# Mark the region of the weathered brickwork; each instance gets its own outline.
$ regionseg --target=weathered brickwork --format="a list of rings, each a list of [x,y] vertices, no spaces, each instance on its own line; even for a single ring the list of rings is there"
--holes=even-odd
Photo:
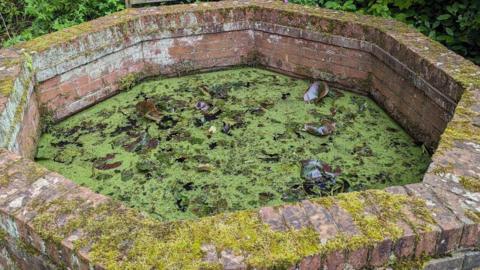
[[[472,269],[480,265],[480,257],[476,251],[480,238],[480,68],[401,23],[391,20],[270,1],[256,0],[169,6],[156,8],[130,9],[24,43],[14,48],[0,51],[0,269],[53,269],[60,266],[72,269],[119,269],[135,266],[139,269],[163,268],[178,269],[214,266],[229,269],[265,268],[318,269],[354,269],[407,265],[407,269],[418,267],[427,256],[445,256],[462,249],[468,252],[432,261],[425,269]],[[218,229],[245,226],[244,231],[236,231],[236,242],[226,244],[211,236],[216,233],[183,235],[209,223],[209,218],[184,223],[164,224],[144,216],[36,165],[31,160],[41,128],[40,116],[49,121],[66,117],[119,92],[126,77],[135,80],[157,75],[172,76],[242,64],[258,65],[293,76],[322,79],[334,86],[347,88],[372,97],[417,140],[431,150],[437,148],[428,172],[421,183],[375,191],[355,193],[285,205],[210,217]],[[199,247],[194,255],[180,259],[168,253],[156,253],[165,245],[171,245],[172,238],[184,239],[188,246]],[[260,237],[240,237],[248,232],[268,237],[261,242]],[[275,252],[285,246],[292,248],[279,254]],[[172,225],[179,232],[171,238],[172,230]],[[227,221],[233,216],[239,218],[234,222]]]

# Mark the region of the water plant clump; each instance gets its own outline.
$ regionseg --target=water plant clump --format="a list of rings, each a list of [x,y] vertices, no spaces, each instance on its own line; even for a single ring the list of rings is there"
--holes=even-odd
[[[79,183],[148,213],[161,220],[185,219],[210,215],[221,212],[255,208],[345,192],[405,184],[420,181],[431,158],[386,113],[367,97],[339,90],[322,91],[322,98],[313,102],[304,101],[304,95],[309,86],[309,82],[254,68],[241,68],[175,78],[146,81],[63,121],[53,126],[41,137],[36,158],[37,162]]]

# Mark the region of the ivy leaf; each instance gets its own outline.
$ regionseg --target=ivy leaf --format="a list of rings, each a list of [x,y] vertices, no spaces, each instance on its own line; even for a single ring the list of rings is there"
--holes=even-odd
[[[445,29],[447,34],[451,36],[454,36],[454,33],[452,29],[448,27]]]
[[[335,9],[337,10],[341,8],[340,4],[334,1],[329,1],[325,3],[325,7],[331,9]]]
[[[455,15],[458,10],[458,6],[456,5],[450,5],[452,6],[447,6],[446,8],[448,12]]]
[[[443,14],[439,16],[438,15],[437,20],[443,21],[448,19],[452,16],[449,14]]]

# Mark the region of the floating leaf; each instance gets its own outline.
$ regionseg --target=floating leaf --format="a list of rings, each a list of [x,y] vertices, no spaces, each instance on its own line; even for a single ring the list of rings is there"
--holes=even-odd
[[[313,135],[318,136],[326,136],[331,134],[335,131],[336,127],[336,123],[334,122],[326,121],[324,125],[306,124],[304,126],[304,131]]]
[[[173,128],[178,122],[178,120],[172,116],[170,115],[164,115],[158,122],[158,127],[163,130]]]
[[[155,162],[151,160],[140,160],[140,161],[136,163],[136,167],[138,171],[144,172],[153,170],[156,166]]]
[[[209,135],[210,134],[212,134],[216,133],[217,129],[215,126],[211,126],[208,130]]]
[[[134,177],[134,172],[131,170],[123,170],[121,173],[121,180],[123,181],[127,181]]]
[[[211,105],[203,101],[198,101],[200,102],[197,102],[195,107],[203,113],[209,112],[207,111],[210,109]]]
[[[443,14],[439,16],[438,15],[437,20],[438,20],[440,21],[449,19],[451,16],[450,14]]]
[[[267,151],[263,150],[261,151],[263,155],[258,158],[260,159],[267,162],[279,162],[280,160],[280,155],[276,153],[268,153]]]
[[[222,131],[222,133],[224,133],[228,135],[230,134],[230,131],[231,127],[229,123],[223,122]]]
[[[314,193],[313,190],[316,186],[322,190],[326,190],[330,186],[336,184],[336,177],[341,173],[339,168],[333,171],[329,165],[319,160],[302,160],[301,163],[301,177],[305,180],[304,185],[305,190],[309,193]]]
[[[199,164],[197,167],[197,170],[201,172],[210,172],[214,170],[216,168],[212,165],[207,163],[203,164]]]
[[[116,168],[120,166],[121,166],[122,162],[120,161],[116,161],[118,162],[110,163],[105,163],[96,165],[95,168],[101,170],[108,170]]]
[[[321,82],[317,81],[313,83],[312,83],[308,90],[305,92],[304,97],[304,101],[307,102],[316,102],[320,100],[328,94],[329,90],[328,86],[325,82]]]
[[[136,106],[136,111],[142,116],[148,119],[158,123],[160,122],[162,118],[161,114],[156,107],[155,103],[150,100],[151,99],[147,99],[145,100],[137,103]]]

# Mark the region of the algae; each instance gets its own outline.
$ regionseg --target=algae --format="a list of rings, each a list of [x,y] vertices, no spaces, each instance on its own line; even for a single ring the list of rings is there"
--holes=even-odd
[[[265,205],[274,205],[344,192],[406,184],[420,181],[431,158],[383,111],[371,100],[366,97],[335,89],[318,104],[306,104],[302,97],[310,82],[255,68],[241,68],[175,78],[146,81],[63,121],[50,127],[41,137],[36,158],[40,164],[100,193],[110,196],[161,220],[187,219],[242,209],[253,209]],[[300,172],[300,162],[307,159],[320,160],[341,171],[336,180],[328,189],[306,188]],[[336,131],[329,136],[319,137],[301,131],[305,123],[321,122],[325,120],[336,122]],[[142,105],[154,103],[154,112],[146,110]]]

